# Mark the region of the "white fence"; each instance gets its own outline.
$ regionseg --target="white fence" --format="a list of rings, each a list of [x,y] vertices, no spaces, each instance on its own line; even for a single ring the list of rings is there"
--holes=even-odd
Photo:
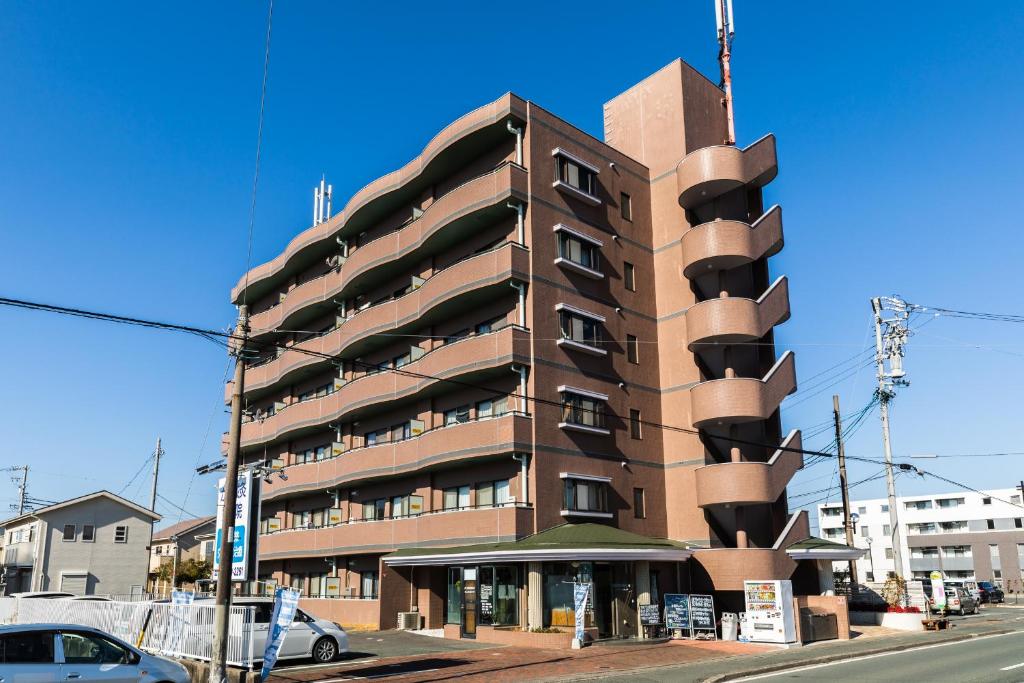
[[[153,654],[209,660],[212,654],[215,605],[209,604],[174,605],[169,603],[84,601],[26,598],[0,598],[0,623],[50,623],[82,625],[100,629]],[[228,664],[251,669],[254,649],[253,629],[254,607],[232,607],[229,614]]]

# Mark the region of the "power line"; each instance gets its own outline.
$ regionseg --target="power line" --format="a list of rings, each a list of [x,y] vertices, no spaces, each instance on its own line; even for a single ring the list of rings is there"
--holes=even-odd
[[[150,454],[142,464],[140,467],[127,483],[119,490],[117,495],[121,496],[136,480],[153,458],[153,454]]]

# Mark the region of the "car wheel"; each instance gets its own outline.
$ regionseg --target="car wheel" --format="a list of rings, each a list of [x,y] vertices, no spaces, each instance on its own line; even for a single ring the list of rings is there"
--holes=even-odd
[[[325,636],[316,641],[313,647],[312,654],[314,660],[319,663],[327,663],[332,661],[338,656],[338,648],[336,642],[331,638]]]
[[[966,615],[966,612],[964,608],[962,607],[957,611],[958,616],[962,616],[961,617]]]

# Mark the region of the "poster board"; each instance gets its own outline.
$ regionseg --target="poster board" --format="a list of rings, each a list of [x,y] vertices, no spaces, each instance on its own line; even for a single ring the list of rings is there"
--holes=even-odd
[[[656,626],[661,624],[661,610],[659,604],[647,604],[638,606],[639,616],[640,622],[642,626]]]
[[[665,624],[668,629],[679,630],[683,630],[685,635],[689,635],[690,629],[689,595],[685,594],[665,594],[664,598],[665,604]]]
[[[717,639],[716,622],[712,595],[691,594],[689,598],[689,606],[691,629],[691,635],[695,638],[702,638]]]

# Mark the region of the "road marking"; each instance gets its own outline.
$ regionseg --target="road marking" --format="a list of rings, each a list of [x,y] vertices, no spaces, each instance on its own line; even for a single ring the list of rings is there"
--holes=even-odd
[[[946,642],[863,656],[854,656],[844,659],[826,663],[784,669],[775,672],[737,679],[737,683],[759,680],[842,664],[925,650],[955,645],[973,643],[983,640],[1015,635],[1024,635],[1024,631],[1012,631],[1014,632],[987,635],[950,642]]]
[[[379,661],[379,658],[356,659],[345,661],[341,660],[333,662],[320,664],[314,664],[276,667],[276,670],[288,672],[308,671],[327,668],[334,668],[352,665],[360,665],[372,663]]]
[[[1007,671],[1019,668],[1020,667],[1024,667],[1024,662],[1002,668],[999,670],[1003,671]]]

